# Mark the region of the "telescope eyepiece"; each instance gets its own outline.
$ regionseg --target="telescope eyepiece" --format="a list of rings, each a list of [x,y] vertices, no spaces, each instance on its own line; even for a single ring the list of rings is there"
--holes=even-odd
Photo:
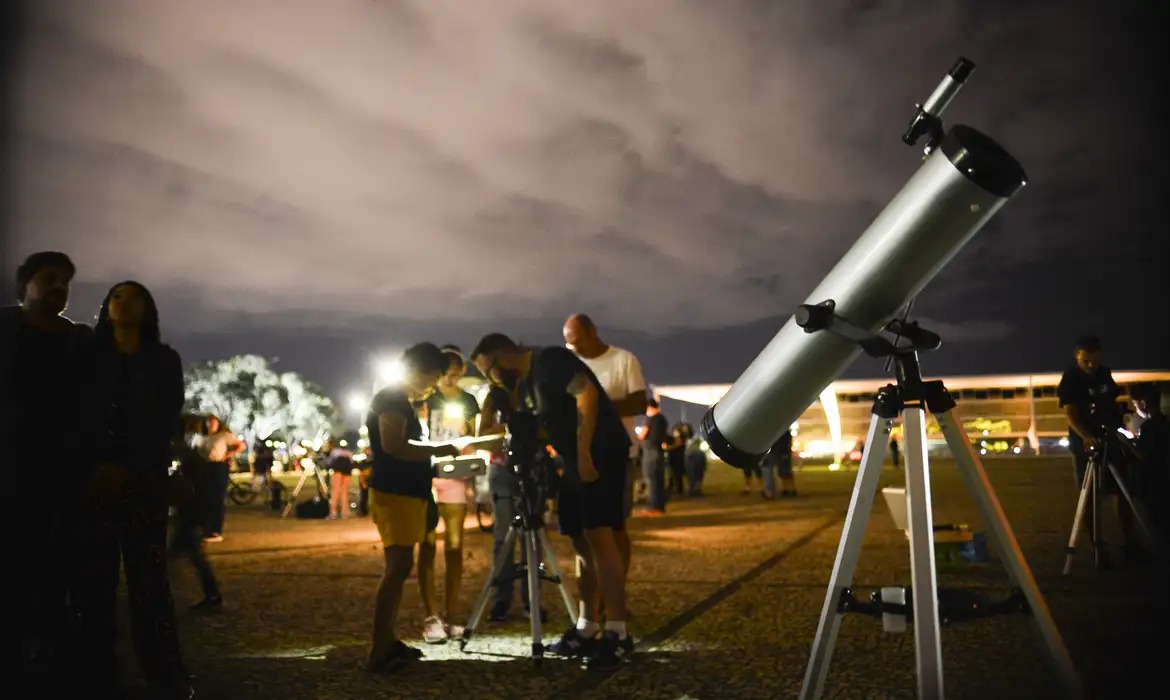
[[[972,74],[975,68],[975,63],[964,57],[960,57],[948,73],[951,78],[957,82],[962,83],[966,81],[968,77]]]

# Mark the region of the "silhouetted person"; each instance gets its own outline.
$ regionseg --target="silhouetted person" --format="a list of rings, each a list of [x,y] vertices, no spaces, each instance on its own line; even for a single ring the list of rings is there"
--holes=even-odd
[[[1058,386],[1058,398],[1069,422],[1068,447],[1074,458],[1074,472],[1078,483],[1082,488],[1090,457],[1095,451],[1108,449],[1110,459],[1120,468],[1124,467],[1120,445],[1116,439],[1116,429],[1122,426],[1122,418],[1117,402],[1122,392],[1109,370],[1103,363],[1103,351],[1100,339],[1090,335],[1079,338],[1074,352],[1075,364],[1065,371]],[[1125,548],[1128,554],[1136,555],[1132,513],[1126,500],[1118,497],[1118,489],[1112,474],[1105,465],[1101,465],[1100,481],[1104,500],[1113,500],[1120,524]],[[1085,516],[1087,522],[1092,522],[1094,502],[1090,499]]]
[[[212,481],[208,472],[208,464],[197,449],[206,432],[207,422],[205,417],[197,417],[188,425],[184,425],[176,447],[181,478],[188,487],[175,507],[174,530],[171,541],[171,552],[186,556],[190,561],[199,579],[204,597],[191,608],[198,610],[207,610],[221,607],[223,603],[222,594],[206,553],[203,538],[203,526],[207,518],[206,512],[210,499],[206,492]]]
[[[81,399],[87,385],[92,336],[89,328],[64,318],[75,268],[66,254],[51,251],[32,254],[16,271],[16,294],[20,306],[0,308],[0,421],[11,460],[19,465],[18,477],[42,484],[50,498],[27,498],[15,493],[8,499],[10,524],[15,530],[9,541],[8,559],[15,575],[9,576],[11,609],[8,623],[12,664],[28,681],[50,691],[49,682],[64,678],[56,669],[63,658],[71,622],[66,605],[71,548],[75,543],[73,528],[85,456]]]
[[[1136,477],[1138,494],[1150,516],[1151,528],[1164,544],[1170,539],[1170,471],[1170,422],[1160,408],[1161,392],[1156,383],[1133,385],[1130,390],[1130,400],[1137,414],[1143,419],[1134,443],[1136,462],[1132,471]]]
[[[102,697],[115,692],[119,684],[116,655],[116,602],[120,568],[124,568],[130,609],[132,640],[144,678],[157,696],[189,698],[195,694],[180,658],[173,602],[166,570],[166,533],[169,501],[167,484],[175,425],[179,424],[184,398],[183,372],[179,354],[161,342],[158,311],[151,294],[139,283],[130,281],[115,285],[104,299],[95,328],[94,387],[88,403],[87,419],[95,428],[93,469],[89,480],[80,538],[85,564],[78,602],[88,685]]]

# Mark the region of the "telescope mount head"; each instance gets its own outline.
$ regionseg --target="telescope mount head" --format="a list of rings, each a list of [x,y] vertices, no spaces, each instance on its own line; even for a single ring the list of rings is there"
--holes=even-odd
[[[820,303],[800,305],[794,315],[795,323],[808,333],[827,331],[856,342],[868,356],[876,358],[889,357],[895,364],[899,384],[920,384],[922,380],[918,360],[918,352],[935,350],[941,346],[941,336],[920,326],[919,322],[896,319],[889,322],[877,333],[872,333],[835,314],[835,301],[830,299]],[[894,334],[893,341],[880,334],[884,332]],[[905,339],[909,344],[900,344]]]

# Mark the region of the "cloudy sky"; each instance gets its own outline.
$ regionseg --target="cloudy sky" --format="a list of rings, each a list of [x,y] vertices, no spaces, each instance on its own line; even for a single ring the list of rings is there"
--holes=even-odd
[[[273,355],[338,391],[363,379],[370,356],[424,338],[470,346],[481,331],[501,329],[533,342],[556,342],[566,313],[587,310],[607,336],[641,355],[651,382],[732,381],[918,166],[917,152],[898,140],[913,111],[960,54],[975,60],[979,70],[945,118],[979,127],[1011,150],[1029,172],[1029,185],[919,298],[916,311],[943,331],[948,345],[925,365],[939,372],[1054,371],[1067,363],[1071,340],[1087,329],[1100,332],[1116,367],[1167,366],[1166,318],[1150,327],[1156,283],[1149,274],[1167,244],[1157,211],[1166,113],[1152,101],[1161,26],[1141,2],[1006,1],[703,2],[699,0],[494,0],[487,2],[360,0],[91,0],[30,4],[16,83],[10,245],[16,257],[44,247],[67,250],[81,267],[71,314],[88,319],[108,284],[130,276],[148,284],[161,300],[166,335],[190,361],[250,350]],[[852,374],[872,377],[881,367],[862,362]]]

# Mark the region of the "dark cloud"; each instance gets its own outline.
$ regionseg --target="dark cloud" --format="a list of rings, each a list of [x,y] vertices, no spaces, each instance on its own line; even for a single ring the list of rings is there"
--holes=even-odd
[[[491,318],[548,326],[554,339],[563,313],[586,309],[616,333],[638,328],[644,344],[682,338],[680,331],[742,332],[733,355],[775,326],[816,284],[918,166],[916,154],[898,140],[913,110],[959,54],[969,55],[980,67],[947,118],[982,127],[1014,152],[1029,172],[1030,184],[925,292],[922,307],[959,342],[1012,339],[1034,332],[1037,310],[1059,299],[1067,279],[1051,272],[1087,264],[1119,271],[1148,238],[1147,223],[1160,204],[1150,177],[1162,156],[1148,132],[1161,116],[1147,106],[1154,26],[1147,4],[1045,1],[784,3],[762,1],[638,3],[506,0],[489,3],[317,1],[188,3],[171,0],[96,0],[36,6],[19,87],[16,216],[19,252],[55,246],[75,253],[83,281],[97,285],[132,274],[153,286],[181,332],[275,337],[306,325],[326,332],[390,323],[424,332]]]

